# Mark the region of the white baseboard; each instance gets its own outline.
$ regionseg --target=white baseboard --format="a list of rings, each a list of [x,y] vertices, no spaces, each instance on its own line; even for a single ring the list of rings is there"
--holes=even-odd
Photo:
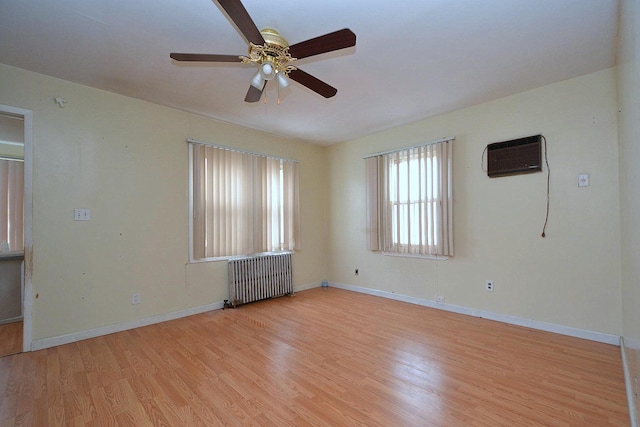
[[[23,320],[23,318],[22,316],[18,316],[16,317],[5,319],[0,321],[0,324],[6,324],[18,322]]]
[[[296,286],[294,290],[296,292],[307,290],[318,287],[321,287],[321,282],[316,282],[318,283],[312,283],[300,285]]]
[[[596,332],[511,316],[444,303],[440,303],[430,300],[362,287],[331,282],[330,286],[351,291],[377,296],[443,310],[531,328],[620,346],[620,337],[615,335]],[[210,304],[158,315],[132,321],[72,333],[54,337],[32,340],[30,351],[35,351],[47,348],[79,341],[131,329],[150,325],[223,308],[224,302],[216,302]],[[294,288],[296,292],[307,290],[321,286],[321,282],[299,285]]]
[[[445,303],[441,303],[430,300],[362,287],[331,282],[330,286],[338,288],[396,300],[423,306],[487,319],[549,332],[615,345],[620,345],[620,336],[586,330],[544,322],[512,316]]]
[[[216,302],[210,304],[158,315],[123,323],[76,332],[54,337],[35,340],[31,343],[30,351],[34,351],[79,341],[118,332],[176,319],[214,310],[222,309],[224,306],[224,302]],[[295,287],[295,292],[306,290],[321,286],[320,282],[300,285]]]
[[[33,340],[31,344],[31,351],[35,351],[47,348],[79,341],[118,332],[163,322],[189,316],[223,308],[224,302],[217,302],[205,305],[153,316],[128,322],[116,324],[98,328],[76,332],[55,337]]]
[[[634,383],[634,379],[632,379],[632,375],[629,370],[627,358],[625,348],[625,341],[624,337],[620,337],[620,341],[621,355],[623,364],[623,368],[627,398],[628,402],[630,419],[631,423],[631,427],[638,427],[638,423],[637,412],[635,402]]]

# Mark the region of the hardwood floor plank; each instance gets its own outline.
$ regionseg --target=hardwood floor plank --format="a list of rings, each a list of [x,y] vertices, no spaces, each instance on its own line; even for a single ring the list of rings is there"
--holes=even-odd
[[[0,324],[0,357],[21,353],[23,348],[23,322],[21,321],[16,322]]]
[[[95,418],[93,418],[90,424],[97,425],[116,426],[116,412],[112,410],[105,397],[103,387],[90,389],[90,392],[95,410]]]
[[[295,297],[273,299],[226,310],[215,311],[44,350],[0,358],[0,425],[79,425],[90,426],[143,425],[174,426],[183,425],[280,426],[364,425],[369,426],[414,425],[445,426],[629,426],[629,421],[619,347],[490,321],[332,288],[319,288],[297,293]]]
[[[8,425],[16,427],[23,426],[28,427],[36,425],[33,420],[32,415],[33,417],[33,412],[26,412],[16,416],[11,422],[6,424]],[[0,425],[3,425],[1,421]]]

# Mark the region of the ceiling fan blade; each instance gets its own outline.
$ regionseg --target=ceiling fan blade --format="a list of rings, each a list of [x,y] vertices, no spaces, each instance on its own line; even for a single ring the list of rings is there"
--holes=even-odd
[[[294,70],[289,73],[289,78],[303,85],[326,98],[329,98],[335,96],[337,92],[337,89],[298,68],[299,69]]]
[[[244,35],[247,40],[257,45],[263,45],[265,41],[262,35],[240,0],[215,0],[222,7],[241,33]]]
[[[258,89],[252,85],[250,85],[244,100],[246,102],[253,103],[257,102],[261,99],[262,95],[263,92],[266,85],[266,81],[263,86],[262,90]]]
[[[241,62],[239,55],[228,55],[206,54],[182,53],[170,53],[171,58],[177,61],[188,61],[211,62]]]
[[[299,59],[311,56],[351,47],[356,45],[356,35],[349,29],[343,29],[330,33],[289,46],[289,52],[292,57]]]

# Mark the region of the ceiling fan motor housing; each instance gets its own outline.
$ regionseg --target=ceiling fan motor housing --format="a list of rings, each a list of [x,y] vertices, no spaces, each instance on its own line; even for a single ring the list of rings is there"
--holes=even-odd
[[[260,31],[266,43],[270,45],[276,46],[281,48],[285,48],[289,47],[288,41],[274,29],[270,28],[265,28]]]
[[[264,45],[257,45],[251,42],[249,46],[248,56],[241,56],[240,58],[243,63],[253,63],[258,65],[260,73],[265,80],[271,80],[279,73],[286,75],[297,68],[290,64],[296,58],[292,58],[288,51],[289,45],[288,41],[275,30],[270,28],[266,28],[260,31],[265,41]]]

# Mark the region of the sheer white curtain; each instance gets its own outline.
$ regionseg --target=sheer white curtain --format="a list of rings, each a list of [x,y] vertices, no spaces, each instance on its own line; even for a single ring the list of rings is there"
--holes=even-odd
[[[452,175],[452,145],[450,139],[441,142],[405,149],[370,157],[366,160],[367,182],[367,224],[368,248],[372,250],[400,254],[453,256]]]
[[[201,144],[193,144],[193,259],[202,259],[233,256],[264,252],[300,249],[298,193],[298,163]]]
[[[23,250],[23,204],[24,182],[24,162],[18,161],[0,159],[0,242],[8,241],[10,251],[19,251]]]

